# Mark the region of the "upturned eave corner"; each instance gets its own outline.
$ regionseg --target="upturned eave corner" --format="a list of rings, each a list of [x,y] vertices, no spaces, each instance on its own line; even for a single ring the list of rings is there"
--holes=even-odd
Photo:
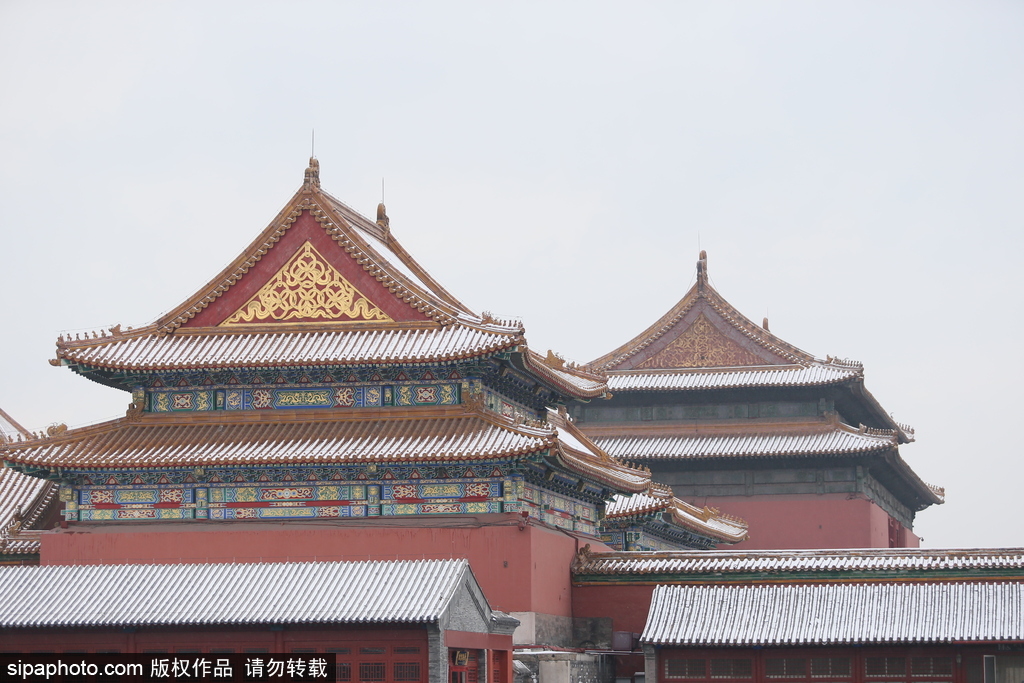
[[[945,503],[945,489],[924,481],[901,456],[898,449],[894,447],[883,456],[904,483],[913,493],[918,501],[914,508],[918,512],[922,511],[933,505],[941,505]]]
[[[910,426],[895,420],[890,413],[886,412],[879,402],[866,387],[862,373],[859,378],[848,385],[856,396],[861,399],[862,403],[877,421],[895,432],[901,445],[916,441],[915,430]]]
[[[567,398],[585,401],[610,396],[607,385],[607,375],[592,370],[567,361],[562,357],[550,350],[544,356],[530,349],[524,341],[514,352],[512,358],[513,365],[534,377],[550,389]]]

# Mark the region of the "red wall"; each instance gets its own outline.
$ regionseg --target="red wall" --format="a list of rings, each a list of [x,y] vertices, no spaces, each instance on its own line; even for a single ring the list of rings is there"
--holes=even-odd
[[[570,562],[580,542],[566,533],[531,522],[520,529],[521,516],[511,513],[461,518],[439,518],[429,521],[437,526],[394,526],[399,520],[383,519],[357,525],[300,522],[172,523],[134,524],[125,526],[73,524],[67,529],[58,529],[43,535],[40,564],[162,563],[430,559],[467,558],[492,608],[504,611],[531,611],[571,617]]]
[[[861,498],[849,499],[846,494],[826,494],[814,497],[774,495],[769,497],[746,497],[740,496],[706,497],[694,502],[718,508],[728,514],[741,517],[749,523],[750,539],[740,544],[719,547],[739,550],[784,549],[885,548],[889,547],[889,515],[872,501]],[[910,530],[904,529],[906,547],[920,547],[919,539]]]
[[[653,593],[654,585],[588,585],[573,587],[572,600],[574,618],[594,618],[611,617],[613,621],[612,630],[642,633],[645,625]]]
[[[262,648],[275,653],[290,652],[294,647],[321,651],[355,642],[382,641],[427,646],[426,630],[421,626],[415,627],[372,628],[344,626],[333,628],[294,626],[287,626],[280,630],[271,630],[267,627],[228,629],[190,627],[186,629],[140,627],[130,631],[121,628],[69,629],[1,629],[0,636],[6,650],[24,652],[41,651],[58,652],[72,650],[82,650],[90,652],[115,650],[124,653],[141,652],[146,649],[189,650],[208,652],[212,648],[232,649],[240,653],[247,648]]]

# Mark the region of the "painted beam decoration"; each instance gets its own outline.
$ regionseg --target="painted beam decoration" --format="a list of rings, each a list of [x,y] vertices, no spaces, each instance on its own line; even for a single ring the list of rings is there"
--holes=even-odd
[[[322,386],[300,385],[286,385],[267,387],[237,387],[222,389],[152,389],[147,392],[148,411],[156,413],[181,412],[198,412],[214,410],[237,411],[312,408],[365,408],[369,407],[459,405],[460,401],[460,384],[450,383],[356,386],[334,385]]]
[[[566,530],[593,535],[597,534],[597,505],[557,494],[527,484],[513,466],[488,464],[479,466],[390,468],[332,468],[316,467],[263,470],[244,468],[145,472],[78,472],[75,483],[61,487],[65,521],[213,520],[302,519],[527,512],[530,516]]]

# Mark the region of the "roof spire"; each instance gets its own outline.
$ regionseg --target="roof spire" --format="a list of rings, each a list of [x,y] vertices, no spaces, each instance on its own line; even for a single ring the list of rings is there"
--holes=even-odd
[[[698,291],[703,291],[704,286],[707,282],[707,255],[705,250],[700,250],[699,259],[697,263],[697,277]]]
[[[303,187],[304,190],[320,190],[319,163],[315,156],[310,156],[309,165],[305,171]]]

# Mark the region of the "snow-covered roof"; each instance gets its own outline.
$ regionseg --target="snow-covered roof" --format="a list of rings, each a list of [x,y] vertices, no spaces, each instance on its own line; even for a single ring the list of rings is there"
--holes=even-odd
[[[975,582],[939,583],[874,582],[800,585],[677,585],[656,587],[641,642],[662,646],[791,646],[800,645],[983,642],[1024,640],[1024,583],[991,583]]]
[[[0,568],[0,627],[269,624],[303,623],[424,623],[439,620],[469,569],[467,560],[395,561],[225,564],[42,566]],[[310,585],[323,588],[311,592]]]
[[[898,549],[779,550],[746,550],[621,552],[591,554],[573,569],[576,574],[658,575],[662,577],[675,575],[693,580],[708,577],[716,581],[730,580],[730,576],[757,574],[787,575],[813,573],[823,580],[840,573],[858,572],[867,577],[896,572],[975,572],[990,570],[1013,573],[1024,578],[1024,548],[988,549]]]

